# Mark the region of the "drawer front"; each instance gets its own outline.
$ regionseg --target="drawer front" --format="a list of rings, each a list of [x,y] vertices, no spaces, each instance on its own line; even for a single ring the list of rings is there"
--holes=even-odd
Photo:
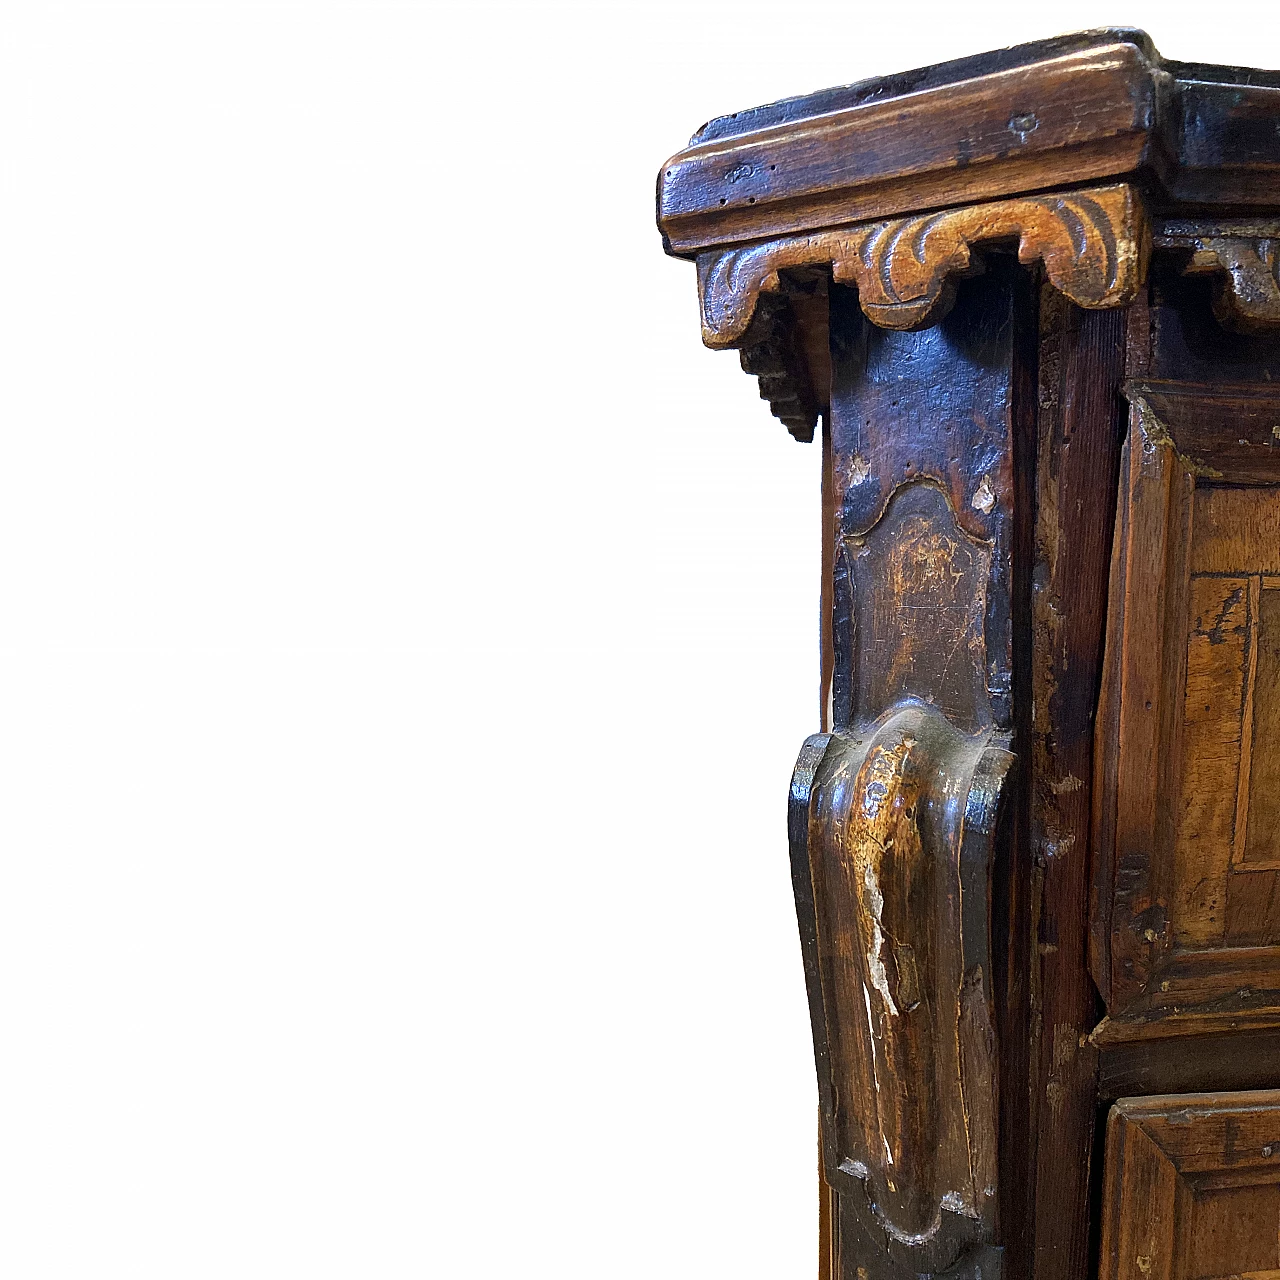
[[[1119,1100],[1110,1113],[1107,1134],[1100,1280],[1280,1280],[1280,1090],[1214,1094],[1190,1094]]]

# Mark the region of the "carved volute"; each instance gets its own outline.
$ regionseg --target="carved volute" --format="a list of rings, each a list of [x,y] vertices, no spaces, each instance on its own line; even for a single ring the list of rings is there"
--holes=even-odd
[[[1151,860],[1176,834],[1151,797],[1178,780],[1163,762],[1185,748],[1174,712],[1133,703],[1139,688],[1186,669],[1184,601],[1227,597],[1222,582],[1186,587],[1188,522],[1256,510],[1271,529],[1268,499],[1196,498],[1198,484],[1269,486],[1280,472],[1271,388],[1185,389],[1170,379],[1211,376],[1217,360],[1236,378],[1269,383],[1280,350],[1280,75],[1163,62],[1143,32],[1112,30],[1075,35],[782,102],[711,122],[659,172],[658,220],[668,252],[694,261],[704,343],[735,350],[793,436],[808,441],[821,422],[824,454],[824,723],[804,744],[791,785],[788,829],[821,1101],[825,1280],[1081,1279],[1091,1264],[1094,1125],[1116,1032],[1102,1001],[1136,1022],[1168,1014],[1153,981],[1190,985],[1159,907],[1165,884]],[[1279,571],[1259,537],[1230,610],[1239,700],[1254,665]],[[1237,982],[1280,965],[1215,953],[1203,962]],[[1240,805],[1277,813],[1263,785],[1233,777]],[[1255,824],[1249,875],[1280,874]],[[1116,620],[1126,600],[1147,609],[1147,639]],[[1144,724],[1150,751],[1139,768],[1125,732]],[[1241,715],[1276,702],[1259,691]]]

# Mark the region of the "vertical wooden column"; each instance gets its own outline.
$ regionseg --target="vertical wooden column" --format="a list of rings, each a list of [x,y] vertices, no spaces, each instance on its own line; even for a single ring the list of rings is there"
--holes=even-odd
[[[881,329],[864,319],[853,290],[835,287],[831,305],[831,429],[834,488],[834,732],[826,749],[806,850],[817,910],[815,958],[828,1034],[843,1056],[829,1064],[836,1116],[826,1135],[832,1184],[838,1188],[841,1252],[858,1260],[870,1279],[944,1271],[960,1260],[993,1274],[1000,1258],[998,1222],[1025,1220],[1025,1148],[997,1145],[1000,1122],[1026,1127],[1025,1070],[1016,1051],[1002,1069],[1000,1045],[1026,1024],[1025,1000],[1007,944],[1020,935],[1007,922],[1026,896],[1015,798],[997,847],[996,825],[1017,738],[1015,686],[1025,683],[1025,655],[1015,643],[1014,609],[1025,600],[1029,509],[1016,477],[1034,443],[1034,278],[1007,259],[959,290],[957,303],[941,323],[914,333]],[[848,787],[854,815],[880,804],[886,761],[902,750],[905,762],[927,745],[931,730],[954,736],[956,745],[929,787],[903,793],[898,814],[877,824],[824,823],[824,805]],[[843,906],[841,891],[849,860],[865,870]],[[953,808],[960,831],[951,845],[940,829]],[[910,727],[886,750],[886,729],[905,719]],[[851,967],[848,956],[862,949],[868,958]]]

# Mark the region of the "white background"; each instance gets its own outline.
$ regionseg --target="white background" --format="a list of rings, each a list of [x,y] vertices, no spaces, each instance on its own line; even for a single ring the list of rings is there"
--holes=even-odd
[[[814,1274],[816,1095],[784,840],[784,796],[796,748],[817,725],[818,450],[792,443],[730,356],[700,347],[692,266],[664,258],[652,218],[657,168],[711,114],[1079,27],[1143,23],[1168,57],[1280,66],[1274,5],[1233,3],[1229,21],[1159,3],[925,4],[652,2],[643,4],[13,4],[0,18],[0,441],[0,1271],[8,1280],[553,1277],[557,1280],[787,1280]]]

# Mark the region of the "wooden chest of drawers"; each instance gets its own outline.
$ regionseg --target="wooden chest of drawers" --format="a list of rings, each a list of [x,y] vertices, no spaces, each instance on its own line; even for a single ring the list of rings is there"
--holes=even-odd
[[[1280,448],[1280,74],[1163,62],[1143,33],[1116,29],[1067,37],[736,113],[707,124],[659,173],[658,218],[668,252],[695,260],[705,343],[733,349],[794,437],[821,440],[824,463],[823,723],[802,748],[789,795],[790,854],[813,1027],[820,1103],[824,1274],[832,1280],[1280,1277]]]

